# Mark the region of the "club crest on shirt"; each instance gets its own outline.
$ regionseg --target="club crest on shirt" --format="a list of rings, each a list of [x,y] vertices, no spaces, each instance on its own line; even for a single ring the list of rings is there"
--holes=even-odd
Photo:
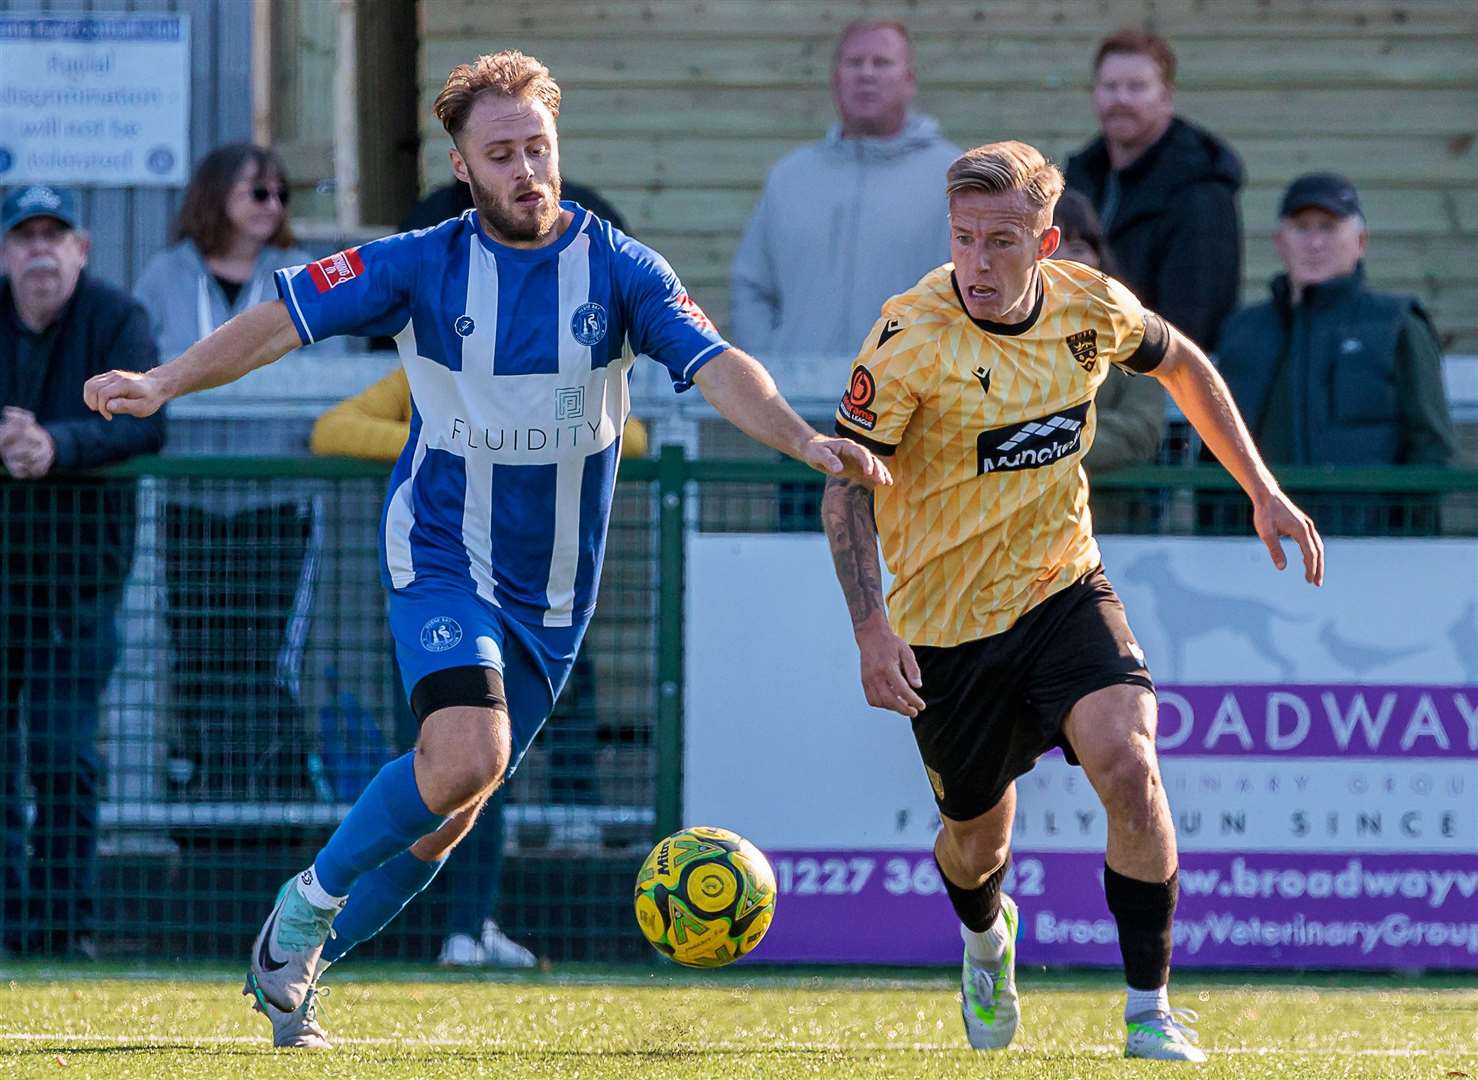
[[[465,338],[471,335],[475,329],[475,322],[473,318],[464,314],[456,319],[453,324],[453,329],[460,337]]]
[[[1096,329],[1089,329],[1067,335],[1065,340],[1074,358],[1085,371],[1091,372],[1095,369],[1097,357],[1096,337],[1097,333]]]
[[[875,378],[865,366],[859,365],[854,369],[848,389],[839,406],[839,410],[845,419],[856,426],[869,431],[875,430],[878,415],[867,407],[875,400],[876,392]]]
[[[462,641],[463,633],[461,626],[455,619],[447,616],[437,616],[428,620],[423,626],[420,633],[420,642],[426,651],[438,653],[447,651],[455,647]]]
[[[608,322],[606,309],[598,303],[588,302],[577,308],[572,318],[571,331],[576,341],[582,346],[591,347],[603,340],[606,335]]]

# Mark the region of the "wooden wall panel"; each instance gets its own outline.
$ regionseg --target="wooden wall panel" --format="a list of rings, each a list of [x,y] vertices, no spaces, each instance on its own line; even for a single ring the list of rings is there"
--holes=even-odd
[[[1009,136],[1033,141],[1059,160],[1095,134],[1088,93],[1092,49],[1102,35],[1121,25],[1149,26],[1171,37],[1180,58],[1178,110],[1232,141],[1247,165],[1249,181],[1243,197],[1248,298],[1260,296],[1277,264],[1270,238],[1279,191],[1297,173],[1323,167],[1344,171],[1361,186],[1373,236],[1369,267],[1376,284],[1416,291],[1434,308],[1451,349],[1478,352],[1478,129],[1478,9],[1464,0],[1057,0],[1026,4],[1009,0],[618,0],[420,0],[422,186],[445,182],[447,140],[429,110],[448,68],[483,51],[516,46],[546,61],[565,90],[562,155],[567,176],[594,184],[672,261],[697,297],[716,315],[728,310],[728,263],[764,177],[782,153],[819,137],[834,118],[826,77],[837,29],[859,16],[900,17],[914,32],[919,58],[920,110],[934,115],[962,146]]]

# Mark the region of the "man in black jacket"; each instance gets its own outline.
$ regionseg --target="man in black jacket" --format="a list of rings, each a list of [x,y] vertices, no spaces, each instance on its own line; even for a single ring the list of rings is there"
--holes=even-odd
[[[158,358],[144,311],[124,293],[85,275],[89,238],[79,230],[76,199],[70,191],[35,185],[10,192],[0,209],[0,462],[9,476],[0,480],[0,795],[4,813],[4,871],[0,923],[5,947],[84,957],[94,954],[97,806],[102,777],[97,748],[98,700],[117,659],[116,610],[132,556],[134,525],[133,485],[129,480],[62,476],[160,449],[165,431],[160,418],[103,420],[84,405],[81,386],[91,375],[120,366],[153,367]],[[27,847],[23,759],[36,793],[36,815]]]
[[[1282,196],[1274,241],[1286,271],[1272,279],[1270,299],[1241,309],[1227,322],[1217,349],[1217,364],[1269,464],[1308,466],[1450,465],[1456,456],[1456,436],[1443,382],[1441,347],[1436,330],[1416,296],[1371,290],[1363,280],[1367,231],[1357,191],[1349,179],[1334,173],[1313,173],[1295,179]],[[1366,492],[1352,495],[1321,494],[1304,502],[1326,533],[1428,533],[1438,528],[1436,499],[1415,495],[1387,496]]]
[[[1122,278],[1146,306],[1158,312],[1208,352],[1215,346],[1223,323],[1236,306],[1241,279],[1241,234],[1236,196],[1244,177],[1241,161],[1225,142],[1174,114],[1175,53],[1165,40],[1149,32],[1123,30],[1102,41],[1096,53],[1093,99],[1102,134],[1067,161],[1066,184],[1092,199]]]

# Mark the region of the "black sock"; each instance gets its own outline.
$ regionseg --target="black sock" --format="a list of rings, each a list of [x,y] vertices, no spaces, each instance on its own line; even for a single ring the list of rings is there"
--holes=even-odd
[[[1105,890],[1108,906],[1118,925],[1121,952],[1128,986],[1137,990],[1154,990],[1168,984],[1172,945],[1172,923],[1178,899],[1178,872],[1162,883],[1140,881],[1120,875],[1105,864]]]
[[[992,928],[1000,913],[1001,885],[1010,861],[1009,854],[1001,866],[989,876],[983,884],[975,888],[964,888],[951,881],[935,855],[935,860],[947,893],[961,923],[972,932],[982,933]]]

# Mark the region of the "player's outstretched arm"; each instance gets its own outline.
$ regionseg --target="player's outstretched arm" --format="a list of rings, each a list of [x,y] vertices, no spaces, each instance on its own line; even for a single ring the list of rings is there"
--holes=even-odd
[[[89,378],[82,389],[86,405],[109,420],[116,414],[142,417],[154,414],[168,401],[187,393],[224,385],[276,360],[302,343],[285,305],[279,299],[255,305],[215,330],[171,361],[144,373],[113,370]]]
[[[892,484],[892,476],[884,463],[864,447],[847,439],[823,436],[798,416],[784,399],[767,370],[760,363],[740,350],[730,348],[701,367],[693,379],[708,401],[725,418],[753,438],[796,459],[827,475],[847,477],[869,487]]]
[[[846,599],[860,653],[862,685],[869,704],[914,717],[926,704],[916,691],[922,686],[921,673],[911,647],[892,631],[885,612],[871,491],[858,482],[843,478],[828,478],[823,496],[822,519],[832,553],[835,570]]]
[[[1222,378],[1201,350],[1178,330],[1166,324],[1171,339],[1164,357],[1151,374],[1159,380],[1213,453],[1246,492],[1254,505],[1254,524],[1276,567],[1282,571],[1287,563],[1278,538],[1286,535],[1297,543],[1302,554],[1306,581],[1321,586],[1324,575],[1324,546],[1312,520],[1287,498],[1262,460]]]

